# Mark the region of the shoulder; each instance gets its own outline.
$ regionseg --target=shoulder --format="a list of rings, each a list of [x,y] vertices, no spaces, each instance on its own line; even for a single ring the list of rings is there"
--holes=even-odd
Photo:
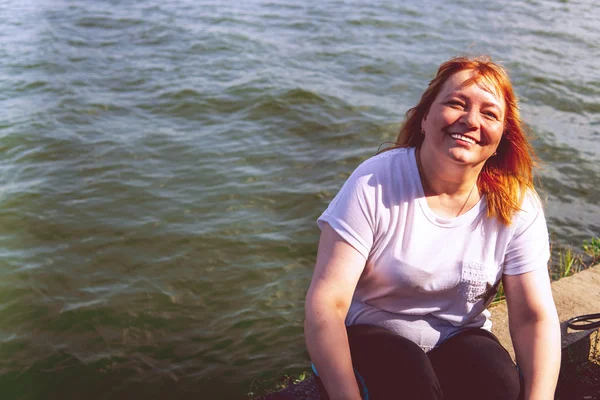
[[[536,190],[528,189],[524,196],[522,201],[521,208],[518,212],[518,215],[523,218],[531,214],[537,214],[543,211],[543,205],[542,200]]]
[[[545,225],[545,219],[542,199],[536,191],[532,189],[528,189],[524,196],[520,209],[515,215],[514,220],[514,227],[516,234],[524,229],[525,229],[539,219],[543,220]]]
[[[353,173],[356,177],[363,176],[371,176],[375,175],[379,177],[385,177],[390,175],[395,170],[403,169],[411,163],[414,158],[414,148],[398,148],[380,153],[366,160],[359,165]]]

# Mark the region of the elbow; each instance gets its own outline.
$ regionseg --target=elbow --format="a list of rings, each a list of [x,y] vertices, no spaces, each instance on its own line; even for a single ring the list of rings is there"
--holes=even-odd
[[[350,302],[342,301],[334,296],[318,294],[309,292],[305,302],[305,312],[304,327],[305,333],[314,330],[331,323],[344,323],[345,318],[349,308]]]
[[[553,307],[552,310],[536,311],[531,310],[527,312],[520,313],[511,317],[509,314],[509,329],[512,336],[524,330],[535,328],[546,330],[549,332],[555,332],[560,333],[560,321],[555,309]]]

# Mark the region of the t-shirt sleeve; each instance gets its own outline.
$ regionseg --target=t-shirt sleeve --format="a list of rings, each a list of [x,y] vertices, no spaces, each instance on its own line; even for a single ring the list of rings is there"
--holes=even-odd
[[[359,166],[348,179],[317,221],[318,226],[322,230],[324,222],[329,224],[342,238],[363,255],[367,259],[374,241],[375,223],[374,207],[375,195],[374,178],[370,168],[365,168],[365,163]]]
[[[519,212],[518,220],[514,222],[519,224],[516,229],[506,251],[504,266],[504,274],[511,275],[516,275],[547,267],[550,256],[549,245],[549,238],[545,216],[539,200],[532,194],[524,201],[528,203],[524,210]]]

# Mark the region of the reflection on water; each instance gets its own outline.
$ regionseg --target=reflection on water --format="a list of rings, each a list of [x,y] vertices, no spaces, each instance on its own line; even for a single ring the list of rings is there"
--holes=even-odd
[[[509,6],[499,2],[449,4],[436,1],[401,4],[379,1],[369,5],[350,2],[294,3],[289,1],[234,3],[148,0],[125,4],[110,2],[58,2],[30,5],[10,1],[0,5],[3,30],[0,34],[2,113],[0,139],[2,182],[0,217],[0,322],[0,391],[2,399],[101,398],[240,398],[260,380],[286,371],[294,375],[308,369],[303,339],[303,301],[315,258],[318,230],[314,222],[352,170],[396,134],[404,112],[415,103],[440,62],[454,55],[488,53],[508,67],[521,100],[522,114],[537,137],[535,144],[543,163],[539,178],[554,246],[580,246],[582,241],[600,233],[600,140],[600,80],[595,61],[600,55],[600,38],[596,26],[599,11],[592,0],[573,2],[530,1]]]

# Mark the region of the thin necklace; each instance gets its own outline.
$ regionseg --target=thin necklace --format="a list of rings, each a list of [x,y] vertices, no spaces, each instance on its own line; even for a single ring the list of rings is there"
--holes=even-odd
[[[425,187],[429,187],[429,185],[426,180],[423,172],[421,163],[420,154],[420,148],[415,151],[417,152],[416,157],[417,162],[417,166],[421,180],[424,191],[425,193]],[[456,217],[460,216],[463,210],[466,206],[474,190],[477,185],[477,180],[476,180],[469,193],[462,206],[456,215]]]
[[[464,209],[468,202],[473,192],[473,191],[477,184],[477,182],[475,182],[475,183],[471,189],[466,199],[461,208],[458,212],[456,216],[460,216],[463,209]]]

